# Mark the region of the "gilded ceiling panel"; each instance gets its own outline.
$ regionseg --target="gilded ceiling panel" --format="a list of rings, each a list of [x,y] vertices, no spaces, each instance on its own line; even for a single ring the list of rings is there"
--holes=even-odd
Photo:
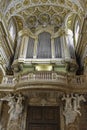
[[[21,29],[22,25],[25,25],[30,28],[35,27],[39,25],[43,25],[44,26],[49,25],[47,24],[53,25],[57,27],[61,26],[65,20],[66,16],[68,16],[68,14],[72,13],[76,15],[76,14],[80,16],[81,18],[84,13],[83,9],[77,1],[79,0],[7,0],[6,4],[4,0],[2,1],[4,2],[1,3],[4,9],[5,6],[4,12],[4,16],[8,24],[11,17],[13,17],[17,18],[16,21],[20,27]],[[22,20],[18,20],[18,16],[19,18],[19,19],[21,18]]]

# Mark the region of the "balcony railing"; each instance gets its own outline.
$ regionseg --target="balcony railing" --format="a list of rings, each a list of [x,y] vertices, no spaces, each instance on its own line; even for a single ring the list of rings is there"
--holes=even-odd
[[[2,85],[9,85],[14,86],[17,82],[16,83],[16,78],[13,76],[4,76],[2,82],[1,86]]]
[[[70,84],[77,85],[81,85],[79,84],[83,85],[82,84],[84,85],[86,81],[86,76],[82,75],[78,76],[74,76],[73,78],[71,78]],[[69,78],[68,77],[68,79],[69,79]]]
[[[64,76],[58,75],[57,73],[47,72],[38,72],[36,73],[30,73],[27,75],[23,75],[19,77],[19,82],[22,82],[33,81],[31,80],[36,81],[49,81],[47,82],[51,81],[55,81],[63,83],[67,83],[67,78]]]
[[[18,76],[19,77],[9,76],[3,77],[3,80],[1,85],[9,85],[13,86],[17,84],[17,83],[32,82],[38,81],[39,82],[46,82],[44,81],[49,82],[55,82],[61,84],[67,85],[67,84],[71,85],[75,86],[74,85],[78,86],[83,85],[86,83],[87,79],[87,77],[83,75],[81,76],[73,76],[61,75],[55,72],[32,72],[27,74],[26,74]]]

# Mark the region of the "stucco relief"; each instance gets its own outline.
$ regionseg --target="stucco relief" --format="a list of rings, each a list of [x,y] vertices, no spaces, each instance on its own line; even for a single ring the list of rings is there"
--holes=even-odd
[[[11,129],[17,130],[21,130],[22,122],[21,124],[22,120],[22,116],[24,108],[24,96],[20,93],[17,95],[15,95],[11,93],[8,94],[8,95],[0,99],[0,100],[4,102],[4,101],[8,102],[9,110],[8,111],[9,117],[7,126],[7,130],[13,130]],[[0,130],[4,130],[4,129],[2,126]]]
[[[80,108],[81,109],[80,103],[81,101],[86,102],[86,100],[83,95],[75,94],[76,95],[70,94],[72,95],[69,94],[65,95],[67,96],[63,95],[62,100],[63,101],[65,102],[63,114],[65,118],[65,120],[66,126],[70,124],[70,123],[74,123],[74,122],[77,117],[77,116],[81,116]]]
[[[9,110],[8,109],[9,117],[10,122],[11,120],[15,120],[19,118],[19,117],[22,113],[23,109],[23,103],[24,97],[20,94],[17,96],[14,95],[10,93],[11,94],[9,94],[6,96],[0,99],[2,101],[7,101],[8,102]]]

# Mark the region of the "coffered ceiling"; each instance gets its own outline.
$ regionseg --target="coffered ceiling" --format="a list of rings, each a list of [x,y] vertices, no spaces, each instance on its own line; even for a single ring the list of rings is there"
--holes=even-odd
[[[54,26],[59,27],[64,24],[65,21],[67,16],[71,14],[73,14],[76,16],[78,15],[80,18],[84,15],[85,11],[83,8],[83,5],[78,1],[80,0],[5,0],[7,1],[3,0],[3,1],[4,2],[0,1],[0,8],[3,13],[7,23],[8,23],[11,18],[13,17],[15,18],[17,23],[19,24],[19,28],[23,28],[21,27],[26,26],[30,28],[35,27],[39,26],[37,25],[41,25],[45,26],[49,24],[52,25],[56,25]],[[73,15],[72,16],[72,18],[74,18]],[[85,0],[83,1],[87,2]]]

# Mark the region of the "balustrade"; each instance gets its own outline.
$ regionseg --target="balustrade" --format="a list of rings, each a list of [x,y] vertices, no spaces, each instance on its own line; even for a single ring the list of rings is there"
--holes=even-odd
[[[28,82],[33,81],[31,82],[39,81],[37,82],[41,81],[44,82],[42,81],[46,82],[44,81],[48,82],[46,81],[51,82],[56,82],[61,84],[65,84],[65,85],[69,84],[73,86],[76,85],[81,86],[79,85],[84,85],[86,82],[86,76],[82,75],[83,76],[75,76],[71,77],[73,76],[59,75],[58,73],[54,72],[32,72],[27,74],[26,74],[18,76],[18,77],[11,76],[7,76],[3,77],[2,84],[0,85],[13,85],[13,86],[18,83]]]
[[[83,75],[79,75],[81,76],[76,76],[72,78],[71,79],[69,83],[73,85],[75,84],[76,85],[84,85],[86,81],[86,77]]]
[[[17,83],[16,78],[12,76],[4,76],[2,82],[3,85],[13,85]]]

